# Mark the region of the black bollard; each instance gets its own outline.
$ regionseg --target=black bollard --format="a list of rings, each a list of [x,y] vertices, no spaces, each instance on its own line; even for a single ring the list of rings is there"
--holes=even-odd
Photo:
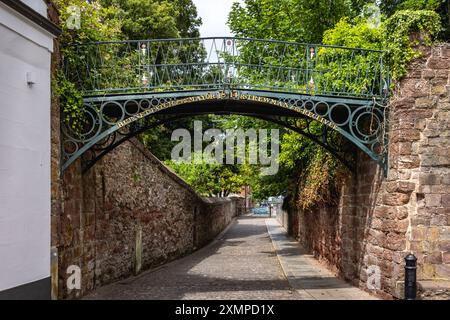
[[[416,279],[417,259],[414,255],[410,253],[405,258],[405,272],[404,295],[404,299],[407,300],[415,300],[416,298],[416,294],[417,288]]]

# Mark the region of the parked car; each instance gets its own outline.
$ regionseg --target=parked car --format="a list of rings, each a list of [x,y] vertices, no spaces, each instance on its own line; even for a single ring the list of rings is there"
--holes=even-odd
[[[267,206],[259,206],[261,207],[256,207],[252,209],[253,214],[260,215],[268,215],[269,213],[269,207]]]

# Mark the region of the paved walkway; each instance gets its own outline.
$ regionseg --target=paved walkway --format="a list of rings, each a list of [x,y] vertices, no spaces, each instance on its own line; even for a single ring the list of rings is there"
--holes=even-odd
[[[323,267],[310,261],[310,257],[300,254],[298,244],[285,237],[282,229],[274,219],[247,217],[241,217],[211,244],[188,256],[137,276],[102,287],[89,295],[85,299],[340,299],[371,298],[367,293],[352,287],[328,274]]]
[[[284,272],[291,287],[295,289],[302,299],[313,300],[371,300],[376,298],[368,293],[350,285],[344,281],[336,277],[333,273],[317,262],[313,256],[306,253],[299,245],[299,243],[286,236],[285,229],[274,219],[267,219],[266,222],[268,230]]]

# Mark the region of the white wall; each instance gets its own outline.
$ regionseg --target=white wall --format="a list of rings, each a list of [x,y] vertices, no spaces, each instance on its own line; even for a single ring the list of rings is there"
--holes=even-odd
[[[47,7],[44,1],[42,0],[21,0],[22,2],[26,4],[45,17],[47,17]]]
[[[0,291],[49,277],[50,273],[50,67],[52,44],[52,36],[45,31],[14,12],[8,7],[0,3],[0,179]],[[31,87],[27,86],[26,77],[27,72],[33,72],[37,83]]]

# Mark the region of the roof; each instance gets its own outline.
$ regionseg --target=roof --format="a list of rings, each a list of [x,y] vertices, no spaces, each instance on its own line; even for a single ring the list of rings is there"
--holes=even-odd
[[[0,0],[1,3],[3,3],[18,13],[27,18],[41,27],[55,36],[59,36],[61,33],[61,29],[56,25],[49,20],[21,1],[13,0]]]

